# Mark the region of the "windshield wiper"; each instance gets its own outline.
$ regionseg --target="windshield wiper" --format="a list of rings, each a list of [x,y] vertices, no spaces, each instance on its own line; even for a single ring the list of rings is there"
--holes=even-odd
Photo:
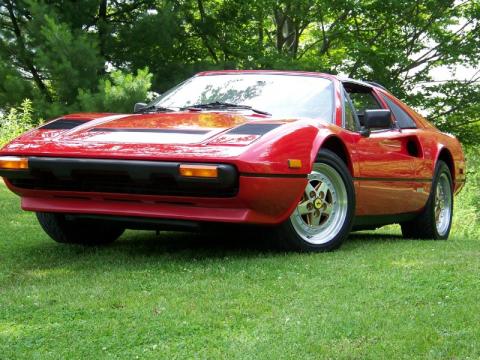
[[[150,112],[172,112],[176,110],[154,105],[150,105],[140,109],[134,113],[138,113],[142,114]]]
[[[214,102],[197,104],[181,108],[181,110],[189,110],[212,109],[241,109],[250,110],[256,113],[271,116],[271,114],[267,112],[252,108],[251,106],[245,105],[234,104],[225,102],[220,102],[216,101]]]

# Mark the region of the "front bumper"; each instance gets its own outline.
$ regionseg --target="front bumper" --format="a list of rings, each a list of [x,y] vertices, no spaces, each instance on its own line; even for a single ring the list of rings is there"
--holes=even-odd
[[[145,218],[214,222],[264,224],[277,224],[285,220],[292,213],[301,197],[307,182],[306,175],[238,174],[234,166],[226,164],[219,164],[219,179],[187,179],[177,178],[179,163],[167,162],[152,162],[121,160],[57,159],[36,158],[30,161],[29,171],[0,172],[10,189],[22,197],[22,208],[29,211]],[[111,185],[112,174],[120,177],[123,181],[115,180],[116,186]],[[92,173],[107,175],[107,178],[99,177],[90,178]],[[163,184],[155,183],[156,179],[167,179]]]
[[[180,163],[176,162],[125,160],[40,157],[28,157],[28,169],[14,170],[0,170],[0,176],[6,177],[15,188],[58,191],[99,192],[151,195],[211,196],[216,197],[230,197],[235,195],[238,189],[238,175],[235,166],[224,164],[215,164],[218,171],[218,177],[212,178],[182,177],[179,172]]]

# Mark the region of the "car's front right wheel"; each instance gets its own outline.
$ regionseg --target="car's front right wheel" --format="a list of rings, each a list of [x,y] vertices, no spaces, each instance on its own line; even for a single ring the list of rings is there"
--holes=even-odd
[[[320,150],[311,172],[308,176],[308,181],[303,195],[297,206],[291,215],[286,221],[276,228],[276,238],[289,249],[300,251],[327,251],[337,249],[347,237],[352,227],[355,205],[355,193],[352,178],[345,163],[334,153],[328,150]]]
[[[77,244],[93,246],[94,245],[104,245],[114,242],[124,232],[124,228],[114,223],[101,220],[89,219],[69,219],[66,215],[58,213],[54,213],[36,212],[37,218],[44,231],[55,241],[61,243]]]

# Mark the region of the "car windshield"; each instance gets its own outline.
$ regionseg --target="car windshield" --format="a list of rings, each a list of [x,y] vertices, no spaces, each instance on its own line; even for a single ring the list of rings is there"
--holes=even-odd
[[[319,118],[331,123],[333,116],[333,85],[331,81],[322,77],[289,75],[263,74],[240,74],[225,74],[196,76],[187,80],[158,98],[151,104],[157,107],[173,109],[191,107],[201,104],[224,103],[248,106],[254,109],[269,113],[274,117],[289,118],[307,117],[312,118]]]

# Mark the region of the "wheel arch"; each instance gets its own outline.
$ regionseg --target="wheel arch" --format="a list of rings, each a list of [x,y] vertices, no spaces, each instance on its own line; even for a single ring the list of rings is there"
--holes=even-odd
[[[438,163],[439,159],[445,162],[449,169],[453,181],[455,184],[455,163],[451,152],[448,148],[444,147],[442,147],[439,152],[435,164],[435,168]]]
[[[320,150],[326,149],[333,152],[340,157],[347,167],[351,175],[353,176],[353,166],[351,158],[349,153],[345,144],[339,137],[334,135],[331,135],[324,139],[324,140],[321,144],[317,152],[317,155]]]

